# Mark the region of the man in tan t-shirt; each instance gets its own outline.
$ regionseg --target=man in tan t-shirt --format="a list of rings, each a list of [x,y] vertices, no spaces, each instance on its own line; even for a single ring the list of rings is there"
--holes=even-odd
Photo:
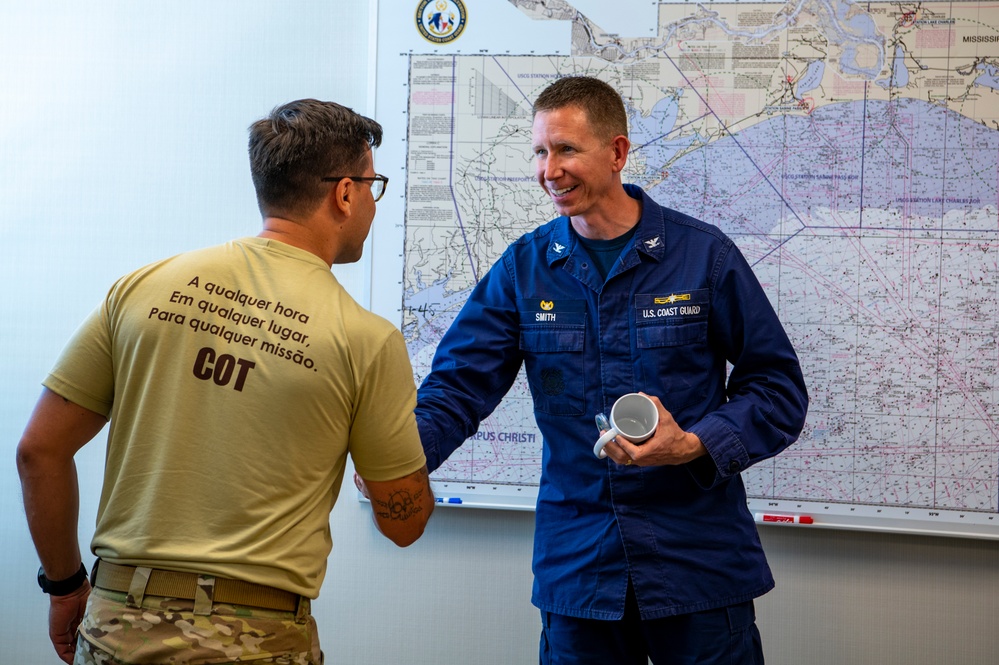
[[[354,464],[358,488],[370,499],[376,528],[400,547],[409,545],[421,536],[435,504],[414,417],[415,385],[402,335],[392,324],[360,307],[330,273],[332,264],[358,261],[387,179],[374,172],[372,149],[382,141],[379,124],[335,103],[301,99],[278,108],[250,127],[249,160],[264,227],[258,235],[160,260],[121,278],[72,338],[53,369],[18,446],[17,458],[29,528],[41,561],[39,584],[50,596],[49,635],[60,658],[67,663],[256,662],[321,663],[322,657],[309,601],[318,596],[331,547],[329,515],[341,487],[348,453]],[[78,492],[74,455],[109,422],[107,460],[92,549],[98,560],[89,582],[77,542]]]

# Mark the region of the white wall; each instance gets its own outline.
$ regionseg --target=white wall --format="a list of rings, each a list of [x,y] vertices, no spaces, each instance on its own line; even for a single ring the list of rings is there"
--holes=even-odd
[[[985,665],[999,662],[999,544],[995,541],[761,525],[763,543],[778,583],[775,590],[757,601],[757,614],[768,665]]]
[[[35,585],[36,557],[25,527],[13,457],[16,442],[40,389],[39,384],[69,334],[117,276],[150,260],[257,231],[259,224],[245,155],[246,127],[277,104],[305,96],[332,99],[371,114],[369,19],[373,0],[245,0],[156,3],[105,0],[99,3],[46,2],[0,4],[0,223],[5,258],[0,262],[0,338],[4,347],[0,376],[0,438],[7,461],[0,469],[0,662],[30,665],[57,662],[45,635],[47,601]],[[333,513],[334,550],[322,596],[314,606],[328,662],[373,665],[506,665],[537,662],[538,618],[530,603],[533,514],[440,509],[421,542],[401,551],[376,534],[366,506],[348,489]],[[988,663],[999,653],[999,547],[997,543],[770,527],[763,532],[779,587],[757,604],[770,665]],[[81,541],[90,541],[103,463],[103,437],[78,455],[82,491]],[[370,287],[367,265],[337,268],[337,276],[363,301]]]
[[[38,563],[25,526],[13,451],[49,367],[74,328],[98,302],[116,277],[153,259],[258,232],[260,224],[246,156],[247,126],[279,103],[302,97],[332,99],[371,114],[370,14],[374,3],[312,0],[138,3],[127,1],[2,3],[0,7],[0,215],[4,258],[0,263],[0,335],[4,348],[0,381],[0,436],[6,461],[0,468],[0,558],[4,572],[0,597],[0,663],[54,663],[46,634],[46,601],[32,580]],[[81,542],[90,543],[103,465],[103,434],[77,456],[82,491]],[[337,275],[361,301],[367,298],[369,267],[365,264],[337,268]],[[337,528],[342,535],[370,528],[359,513]]]

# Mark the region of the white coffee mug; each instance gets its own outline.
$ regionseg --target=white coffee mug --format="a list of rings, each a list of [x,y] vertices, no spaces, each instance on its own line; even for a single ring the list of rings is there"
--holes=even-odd
[[[614,438],[620,436],[633,443],[639,443],[649,438],[657,429],[659,418],[658,410],[654,402],[647,396],[639,393],[629,393],[620,397],[614,404],[611,410],[610,421],[610,427],[597,441],[593,449],[594,454],[599,458],[607,457],[603,447]]]

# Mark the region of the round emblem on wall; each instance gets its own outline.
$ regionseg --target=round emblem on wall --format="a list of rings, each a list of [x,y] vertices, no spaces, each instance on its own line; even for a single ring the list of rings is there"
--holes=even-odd
[[[463,31],[465,26],[467,15],[465,7],[461,0],[421,0],[416,11],[416,24],[422,36],[430,42],[441,44],[448,43],[458,38]]]

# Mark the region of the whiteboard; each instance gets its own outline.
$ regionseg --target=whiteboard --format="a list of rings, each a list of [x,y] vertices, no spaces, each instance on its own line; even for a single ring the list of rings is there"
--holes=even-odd
[[[461,35],[450,41],[430,41],[418,30],[419,13],[380,12],[376,114],[390,138],[379,150],[379,169],[405,185],[381,201],[374,237],[372,307],[402,327],[419,382],[427,371],[436,344],[474,284],[511,240],[555,216],[533,179],[529,143],[532,98],[555,77],[577,72],[601,77],[619,88],[629,108],[633,151],[624,175],[661,203],[715,224],[733,238],[753,266],[799,353],[812,401],[802,438],[784,453],[743,473],[752,513],[809,517],[813,523],[779,523],[771,528],[846,528],[999,539],[995,521],[999,505],[999,265],[999,134],[996,114],[999,71],[981,62],[999,56],[999,10],[974,3],[923,3],[917,10],[886,3],[661,3],[651,18],[641,1],[613,3],[614,20],[631,15],[631,30],[598,15],[600,5],[518,1],[448,5],[464,21]],[[532,509],[536,500],[541,446],[526,385],[519,380],[496,412],[432,477],[436,495],[461,500],[448,508]]]
[[[827,529],[843,529],[955,537],[994,539],[999,538],[999,521],[995,514],[969,511],[945,511],[920,508],[838,504],[826,504],[815,502],[750,498],[747,504],[757,523],[766,528]],[[537,486],[478,484],[433,480],[431,484],[439,507],[449,509],[463,509],[480,508],[529,511],[534,510],[537,497]],[[811,523],[802,523],[801,517],[807,518]]]

